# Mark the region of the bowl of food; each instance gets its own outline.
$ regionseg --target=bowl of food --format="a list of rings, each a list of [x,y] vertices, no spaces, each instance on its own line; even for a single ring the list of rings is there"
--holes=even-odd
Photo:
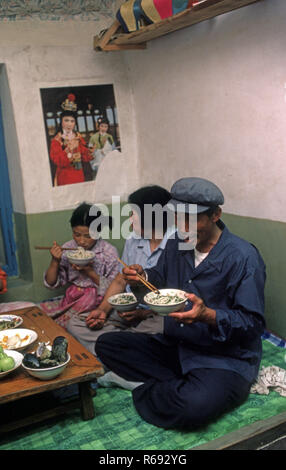
[[[66,255],[68,260],[71,264],[74,264],[80,266],[84,266],[88,264],[94,260],[95,255],[94,251],[86,250],[82,247],[78,247],[78,249],[68,251]]]
[[[22,363],[23,369],[30,375],[40,380],[51,380],[60,375],[65,369],[70,360],[70,355],[67,351],[68,346],[68,342],[66,338],[62,336],[59,336],[54,339],[52,346],[45,343],[41,343],[40,342],[35,352],[25,354]]]
[[[58,376],[63,372],[70,360],[70,355],[68,352],[66,361],[62,363],[55,366],[49,367],[29,367],[24,363],[24,359],[23,358],[22,366],[25,371],[30,375],[40,380],[51,380],[57,377]]]
[[[0,345],[6,350],[15,350],[19,351],[24,349],[34,343],[38,337],[37,333],[33,330],[22,328],[15,329],[10,329],[4,330],[0,332]]]
[[[181,290],[175,289],[160,289],[158,294],[154,292],[151,292],[145,295],[144,302],[149,306],[151,310],[161,315],[167,315],[172,312],[175,312],[181,309],[187,300],[185,296],[185,292]]]
[[[14,315],[6,314],[8,315],[2,314],[0,316],[0,331],[2,331],[8,329],[13,329],[19,327],[23,322],[23,321],[22,317],[15,315]]]
[[[1,379],[15,370],[22,364],[23,356],[22,354],[16,351],[11,350],[5,351],[1,346],[0,349],[0,379]]]
[[[130,311],[135,310],[139,302],[138,301],[134,294],[125,292],[127,293],[122,293],[114,295],[108,298],[108,302],[112,305],[113,308],[120,312],[126,312]]]

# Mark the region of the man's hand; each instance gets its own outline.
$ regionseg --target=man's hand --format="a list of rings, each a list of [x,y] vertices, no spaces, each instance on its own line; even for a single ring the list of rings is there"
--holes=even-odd
[[[133,264],[135,265],[130,265],[127,269],[126,267],[122,270],[122,274],[124,279],[127,283],[132,285],[137,284],[141,281],[140,280],[136,273],[138,273],[145,278],[144,271],[142,266],[137,264]]]
[[[169,316],[183,323],[189,324],[200,321],[212,325],[216,325],[216,311],[207,307],[205,305],[203,300],[194,294],[190,294],[186,293],[186,297],[191,301],[193,305],[191,310],[182,312],[174,312],[169,314]]]
[[[132,322],[135,320],[140,320],[140,321],[144,320],[153,313],[151,310],[143,309],[135,309],[134,311],[124,312],[117,312],[120,318],[121,318],[127,322]]]
[[[86,325],[91,329],[100,329],[103,327],[107,317],[107,313],[100,309],[94,309],[96,310],[92,310],[86,319]]]

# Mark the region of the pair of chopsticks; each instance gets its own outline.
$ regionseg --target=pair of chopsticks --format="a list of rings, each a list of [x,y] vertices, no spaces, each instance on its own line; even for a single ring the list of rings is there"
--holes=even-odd
[[[53,247],[41,246],[35,246],[34,249],[43,250],[49,250]],[[74,248],[69,248],[61,247],[61,249],[66,250],[71,250],[76,251],[76,249]]]
[[[138,273],[137,274],[137,275],[142,283],[150,290],[155,293],[158,294],[160,293],[158,289],[154,286],[142,276]],[[118,257],[118,260],[124,267],[129,268],[129,266],[124,262],[120,259]]]

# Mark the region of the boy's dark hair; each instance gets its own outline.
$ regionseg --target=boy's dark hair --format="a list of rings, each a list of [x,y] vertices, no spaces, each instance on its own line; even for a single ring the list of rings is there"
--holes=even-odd
[[[137,190],[130,194],[128,198],[128,203],[136,205],[139,207],[141,214],[141,227],[143,230],[149,228],[155,229],[155,212],[152,213],[152,226],[150,227],[150,223],[148,217],[144,217],[144,206],[148,204],[153,206],[157,204],[163,207],[167,205],[167,204],[171,198],[171,193],[164,188],[157,185],[150,185],[141,188]],[[168,220],[166,209],[163,213],[163,231],[165,232],[168,227]]]
[[[91,223],[103,215],[99,208],[98,210],[94,209],[93,208],[93,213],[97,215],[90,215],[90,209],[96,206],[93,206],[84,202],[77,207],[72,214],[70,221],[71,227],[73,228],[77,226],[83,226],[90,227]],[[107,221],[110,231],[112,228],[112,217],[109,216]],[[98,232],[102,231],[101,223],[98,227]],[[104,217],[105,222],[106,221],[106,217]]]

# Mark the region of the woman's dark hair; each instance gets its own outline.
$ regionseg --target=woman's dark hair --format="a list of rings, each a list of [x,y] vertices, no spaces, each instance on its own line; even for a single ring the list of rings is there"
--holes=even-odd
[[[88,204],[84,202],[77,207],[72,214],[70,221],[71,227],[73,228],[77,226],[84,226],[89,227],[94,221],[100,217],[102,217],[102,222],[108,224],[110,231],[112,228],[112,216],[103,217],[101,210],[94,205]],[[102,230],[102,224],[99,224],[96,231],[101,232]],[[91,208],[93,208],[92,213],[97,215],[90,215]]]
[[[99,118],[97,121],[97,122],[99,128],[100,124],[105,124],[109,125],[110,124],[108,119],[106,118]]]
[[[149,217],[145,216],[146,209],[145,205],[153,206],[157,204],[163,207],[167,205],[167,204],[171,198],[171,194],[165,189],[157,185],[150,185],[141,188],[130,194],[128,198],[128,202],[132,205],[135,205],[139,207],[141,215],[141,227],[143,230],[152,228],[153,231],[155,228],[155,220],[156,216],[155,212],[152,212],[152,221],[148,221]],[[168,221],[167,212],[165,209],[163,212],[163,231],[165,232],[168,227]]]

